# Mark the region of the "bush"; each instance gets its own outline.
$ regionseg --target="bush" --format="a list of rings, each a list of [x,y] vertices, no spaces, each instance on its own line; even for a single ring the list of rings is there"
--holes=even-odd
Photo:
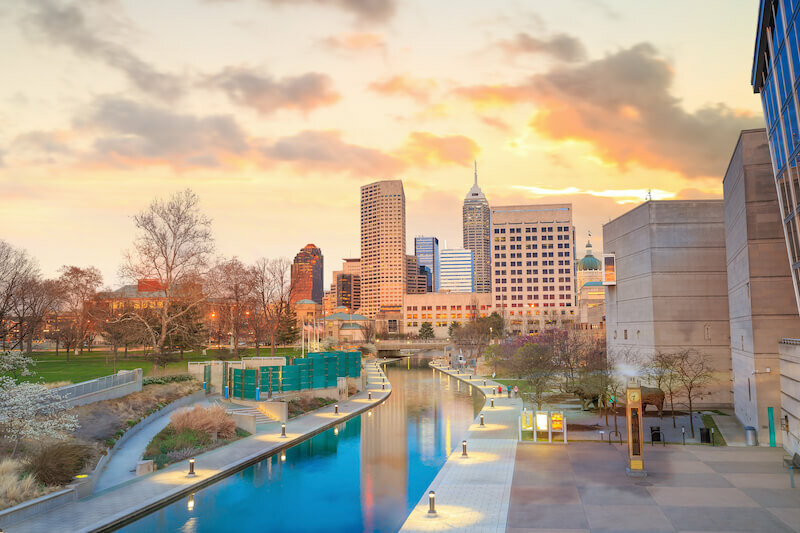
[[[83,445],[68,443],[58,443],[44,446],[31,456],[25,466],[25,470],[46,485],[61,485],[70,483],[83,468],[89,456],[89,448]]]
[[[175,374],[177,375],[172,375],[156,377],[149,377],[143,378],[142,384],[144,385],[163,384],[179,382],[190,381],[194,379],[194,377],[188,374]]]
[[[24,475],[22,462],[11,458],[7,458],[0,461],[0,510],[16,505],[23,502],[41,496],[46,492],[32,475]]]
[[[170,424],[178,434],[186,430],[191,430],[203,432],[209,435],[215,434],[220,438],[229,438],[235,436],[236,423],[230,415],[226,414],[224,408],[220,406],[205,408],[198,406],[190,410],[184,410],[177,412],[171,416]]]

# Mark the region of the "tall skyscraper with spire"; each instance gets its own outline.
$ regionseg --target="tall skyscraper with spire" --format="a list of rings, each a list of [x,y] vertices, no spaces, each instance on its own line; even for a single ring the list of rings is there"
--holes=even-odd
[[[475,291],[481,293],[491,292],[491,276],[490,209],[488,201],[478,185],[477,174],[477,165],[475,161],[474,182],[464,201],[462,214],[463,228],[463,248],[473,252],[474,260],[474,269]]]

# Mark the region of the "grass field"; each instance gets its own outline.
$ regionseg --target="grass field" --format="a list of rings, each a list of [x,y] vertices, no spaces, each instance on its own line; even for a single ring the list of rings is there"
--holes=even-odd
[[[54,352],[34,352],[33,357],[36,362],[32,375],[20,378],[26,381],[42,381],[46,382],[69,381],[75,383],[113,374],[114,370],[113,356],[110,352],[102,351],[86,352],[82,355],[71,354],[68,362],[63,351],[56,357]],[[229,354],[227,350],[208,349],[206,355],[196,352],[185,352],[182,360],[171,362],[164,368],[160,368],[154,374],[152,361],[140,352],[129,351],[127,360],[122,357],[122,352],[118,352],[116,370],[130,370],[141,367],[145,376],[174,374],[187,372],[187,363],[191,361],[204,361],[216,359],[220,353],[228,359]],[[275,356],[299,357],[300,352],[291,348],[276,348]],[[243,348],[239,350],[242,356],[255,356],[255,348]],[[259,356],[270,356],[270,350],[261,348]]]

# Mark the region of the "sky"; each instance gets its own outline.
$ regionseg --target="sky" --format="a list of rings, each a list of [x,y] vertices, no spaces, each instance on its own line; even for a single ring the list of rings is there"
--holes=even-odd
[[[596,251],[602,249],[602,224],[641,203],[649,193],[653,199],[721,198],[722,180],[740,130],[763,126],[760,102],[749,85],[758,0],[673,0],[667,3],[618,0],[507,1],[499,0],[95,0],[28,0],[0,5],[0,153],[0,238],[31,252],[49,277],[63,265],[97,266],[110,288],[122,283],[117,270],[136,233],[132,218],[153,200],[190,187],[200,196],[202,209],[212,220],[218,255],[251,262],[260,257],[292,257],[308,242],[322,248],[327,282],[344,257],[359,256],[359,187],[381,179],[403,179],[406,197],[408,254],[415,235],[435,235],[450,248],[461,247],[461,204],[473,181],[473,161],[477,160],[479,182],[491,205],[572,202],[580,257],[589,231]]]

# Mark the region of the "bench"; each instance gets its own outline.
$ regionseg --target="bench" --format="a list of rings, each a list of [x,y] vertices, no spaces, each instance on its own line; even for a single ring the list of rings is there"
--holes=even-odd
[[[794,470],[800,470],[800,453],[796,453],[790,458],[786,457],[783,461],[784,466],[789,469],[790,473],[790,480],[791,488],[795,488],[794,479]]]

